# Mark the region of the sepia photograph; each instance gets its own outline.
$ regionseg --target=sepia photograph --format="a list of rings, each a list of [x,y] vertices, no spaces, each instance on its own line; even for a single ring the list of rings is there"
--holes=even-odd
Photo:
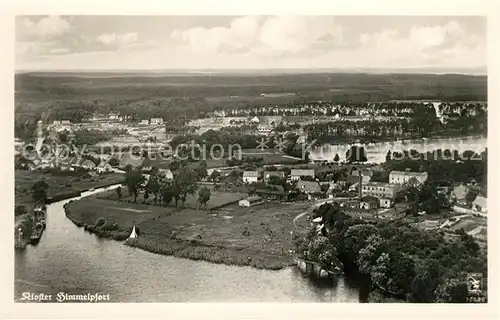
[[[15,16],[14,59],[14,214],[13,218],[14,303],[203,302],[440,303],[484,304],[488,302],[488,84],[486,15],[205,15],[19,15]]]

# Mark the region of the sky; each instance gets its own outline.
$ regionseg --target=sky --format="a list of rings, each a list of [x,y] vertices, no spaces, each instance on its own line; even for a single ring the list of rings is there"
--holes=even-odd
[[[477,16],[16,16],[15,70],[140,70],[189,69],[312,69],[335,68],[345,69],[366,68],[438,68],[457,69],[486,67],[487,55],[486,18]]]

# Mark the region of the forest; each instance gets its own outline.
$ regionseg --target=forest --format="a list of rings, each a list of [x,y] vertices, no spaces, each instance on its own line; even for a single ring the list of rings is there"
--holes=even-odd
[[[358,272],[367,277],[373,289],[382,292],[387,296],[415,303],[442,302],[452,303],[469,302],[470,295],[467,291],[467,272],[480,272],[487,278],[487,250],[479,246],[472,237],[459,230],[453,236],[442,231],[422,231],[402,221],[382,221],[374,223],[368,223],[345,214],[336,203],[326,203],[314,210],[315,217],[322,217],[325,222],[327,233],[319,235],[312,228],[305,237],[296,237],[295,242],[300,251],[306,250],[309,258],[327,266],[337,259],[343,263],[346,273]]]

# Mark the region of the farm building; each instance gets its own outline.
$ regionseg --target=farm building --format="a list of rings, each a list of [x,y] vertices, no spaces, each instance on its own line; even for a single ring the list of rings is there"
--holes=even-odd
[[[359,205],[361,210],[362,209],[369,210],[378,208],[379,204],[379,199],[375,197],[371,196],[366,196],[361,199]]]
[[[314,179],[315,175],[315,173],[314,169],[293,169],[291,170],[290,179],[293,181],[300,180],[302,176],[303,177],[310,177]]]
[[[400,184],[409,183],[407,182],[411,180],[410,179],[414,178],[421,184],[423,184],[428,178],[428,173],[426,172],[422,172],[400,171],[392,171],[389,175],[389,182],[393,184]]]
[[[257,171],[244,171],[243,174],[243,182],[248,183],[253,183],[258,181],[259,176],[259,172]]]
[[[239,202],[239,206],[244,207],[250,207],[263,203],[263,199],[260,196],[256,195],[240,200]]]

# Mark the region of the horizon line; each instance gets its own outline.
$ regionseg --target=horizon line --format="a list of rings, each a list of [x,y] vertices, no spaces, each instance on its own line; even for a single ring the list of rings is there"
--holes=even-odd
[[[463,75],[487,76],[487,66],[478,66],[476,67],[459,68],[436,67],[408,67],[396,68],[370,67],[348,68],[264,68],[260,69],[214,68],[176,68],[154,69],[58,69],[15,69],[15,74],[22,73],[118,73],[138,73],[142,72],[151,73],[217,73],[221,74],[240,73],[311,73],[354,73],[377,74],[391,74],[395,73],[420,74],[427,74],[444,75],[448,74]]]

